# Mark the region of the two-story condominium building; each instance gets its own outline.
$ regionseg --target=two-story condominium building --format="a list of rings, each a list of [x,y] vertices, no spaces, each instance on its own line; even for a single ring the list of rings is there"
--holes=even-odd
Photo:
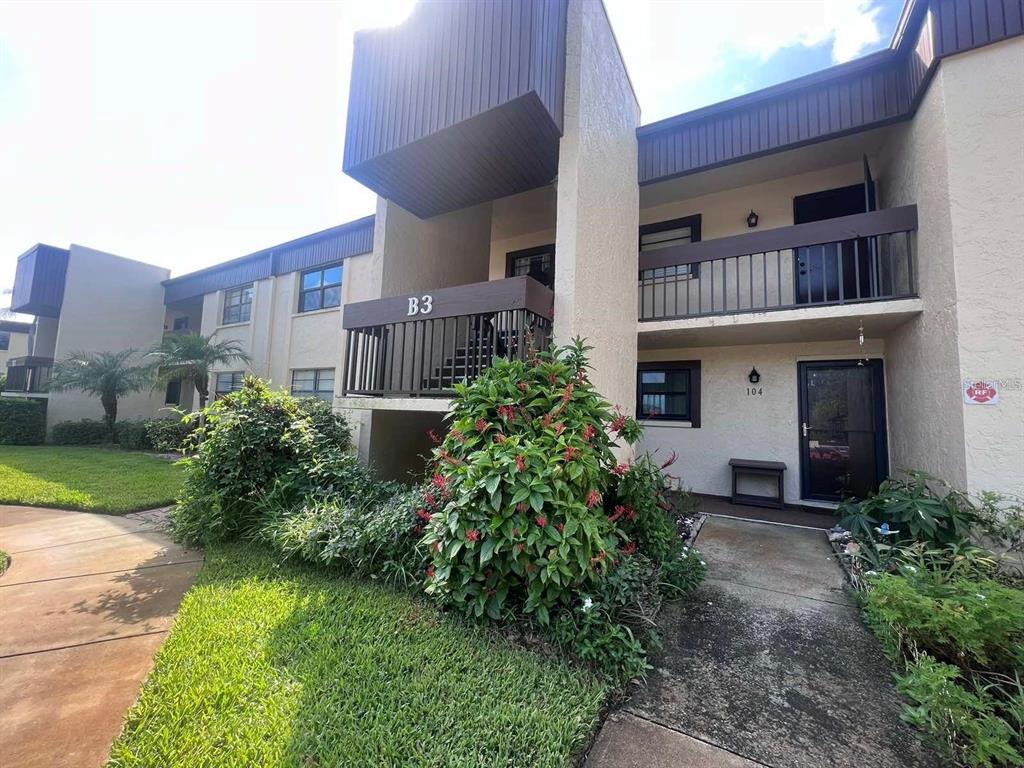
[[[400,26],[356,34],[343,170],[379,194],[376,215],[162,284],[162,332],[195,330],[241,341],[253,358],[248,369],[296,392],[329,398],[354,419],[360,452],[387,476],[422,470],[428,430],[441,425],[455,382],[475,376],[497,356],[525,356],[530,338],[539,345],[583,336],[592,347],[593,379],[601,393],[643,422],[647,450],[679,452],[681,481],[701,494],[776,496],[779,465],[785,465],[780,495],[789,503],[830,504],[847,495],[863,495],[896,468],[921,468],[962,487],[1024,493],[1024,274],[1018,210],[1024,194],[1024,26],[1021,0],[909,0],[889,48],[840,66],[645,126],[603,4],[590,0],[507,0],[493,3],[422,2]],[[240,386],[240,366],[215,377],[218,393]],[[735,458],[756,474],[732,473]]]

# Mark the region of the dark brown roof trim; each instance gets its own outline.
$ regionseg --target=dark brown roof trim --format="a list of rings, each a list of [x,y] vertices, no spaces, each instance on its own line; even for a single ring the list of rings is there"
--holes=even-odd
[[[909,119],[921,101],[940,58],[1024,34],[1024,0],[909,0],[905,6],[889,48],[858,59],[739,97],[640,127],[637,132],[639,145],[638,172],[641,186]]]

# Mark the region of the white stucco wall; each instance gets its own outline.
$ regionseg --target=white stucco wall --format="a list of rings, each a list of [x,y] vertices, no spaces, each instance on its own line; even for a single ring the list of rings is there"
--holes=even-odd
[[[54,357],[56,346],[57,333],[59,325],[59,318],[43,317],[36,317],[34,333],[29,345],[30,349],[29,354],[42,357]]]
[[[639,122],[639,110],[602,3],[570,0],[568,10],[564,131],[561,141],[558,173],[554,337],[561,344],[576,336],[583,336],[591,346],[592,379],[604,396],[632,414],[636,358],[636,298],[638,205],[636,128]]]
[[[680,478],[682,485],[700,493],[726,496],[731,493],[731,474],[728,461],[733,458],[786,462],[785,497],[788,503],[800,501],[800,468],[798,374],[798,361],[854,359],[864,356],[884,358],[884,345],[879,339],[867,339],[862,350],[856,341],[845,341],[747,346],[705,347],[640,351],[640,361],[701,361],[701,427],[692,428],[669,422],[645,421],[642,448],[664,459],[674,450],[680,459],[668,472]],[[764,394],[750,396],[748,374],[754,366],[762,376],[758,386]],[[740,491],[769,495],[775,489],[754,481],[746,484]]]
[[[57,329],[54,358],[58,361],[75,352],[121,351],[130,347],[144,354],[161,341],[165,314],[161,281],[169,278],[169,270],[76,245],[71,245],[66,278],[66,286]],[[103,413],[99,398],[75,391],[50,393],[47,415],[48,428],[59,421],[102,418]],[[146,390],[120,399],[118,419],[150,418],[163,404],[163,392]]]
[[[1021,206],[1024,201],[1024,38],[1017,38],[943,60],[940,70],[942,95],[945,107],[950,217],[955,271],[959,380],[980,378],[1001,380],[1000,402],[992,406],[962,405],[968,488],[973,491],[992,490],[1024,496],[1024,302],[1024,255],[1021,244]]]

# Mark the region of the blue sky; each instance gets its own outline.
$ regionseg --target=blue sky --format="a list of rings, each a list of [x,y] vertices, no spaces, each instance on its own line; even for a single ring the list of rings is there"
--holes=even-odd
[[[353,32],[359,28],[397,24],[410,11],[410,0],[344,0],[340,2],[183,3],[154,0],[144,3],[29,3],[0,0],[0,289],[11,287],[16,256],[38,241],[64,246],[74,242],[168,267],[177,275],[373,212],[375,196],[340,172]],[[830,66],[887,46],[902,5],[898,0],[605,0],[641,105],[643,122],[650,122]]]

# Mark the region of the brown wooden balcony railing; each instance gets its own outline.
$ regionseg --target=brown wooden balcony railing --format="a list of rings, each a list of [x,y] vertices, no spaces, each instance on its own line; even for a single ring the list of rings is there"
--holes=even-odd
[[[53,358],[34,356],[10,358],[7,364],[7,381],[4,391],[11,393],[35,394],[48,392],[53,362]]]
[[[451,396],[457,382],[474,379],[497,358],[525,359],[531,346],[536,349],[546,348],[551,338],[552,291],[530,277],[517,277],[350,304],[344,307],[343,326],[348,333],[343,385],[344,395],[389,396]]]
[[[652,250],[639,254],[638,308],[640,321],[662,320],[873,301],[916,296],[914,237],[917,227],[917,207],[912,205]]]

